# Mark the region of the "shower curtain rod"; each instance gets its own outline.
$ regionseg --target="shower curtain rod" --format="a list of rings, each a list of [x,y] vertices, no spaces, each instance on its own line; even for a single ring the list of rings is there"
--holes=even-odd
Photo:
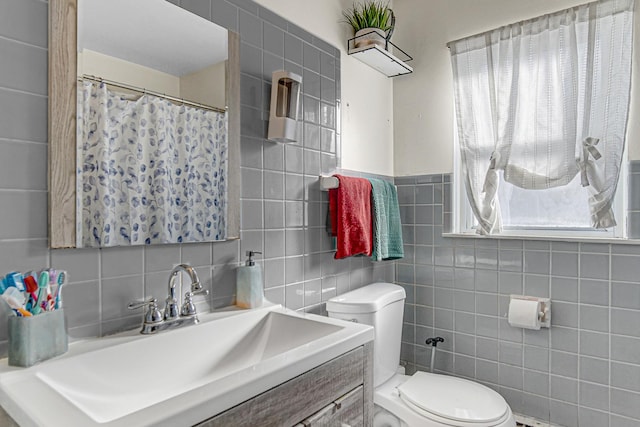
[[[222,113],[226,113],[226,109],[207,105],[189,101],[176,97],[134,86],[90,75],[83,75],[77,80],[81,81],[86,80],[97,82],[104,83],[110,86],[137,92],[141,94],[147,94],[183,104],[198,108]]]

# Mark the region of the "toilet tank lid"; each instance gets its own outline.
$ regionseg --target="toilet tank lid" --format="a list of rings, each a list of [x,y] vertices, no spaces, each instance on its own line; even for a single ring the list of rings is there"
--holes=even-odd
[[[327,312],[334,313],[369,313],[377,311],[389,304],[405,299],[406,295],[404,288],[395,284],[378,282],[357,289],[335,297],[327,301],[326,308]]]

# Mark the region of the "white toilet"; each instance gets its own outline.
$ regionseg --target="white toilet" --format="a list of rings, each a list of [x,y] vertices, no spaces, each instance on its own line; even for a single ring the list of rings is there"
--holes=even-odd
[[[374,427],[514,427],[516,423],[510,408],[501,395],[486,386],[470,381],[450,376],[419,372],[409,377],[398,372],[405,294],[403,287],[388,283],[374,283],[331,299],[327,303],[326,308],[330,317],[372,325],[375,329],[374,354],[374,400],[375,406]]]

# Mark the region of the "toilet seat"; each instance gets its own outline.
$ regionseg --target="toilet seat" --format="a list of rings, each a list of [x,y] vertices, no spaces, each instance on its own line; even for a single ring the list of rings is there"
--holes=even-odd
[[[407,403],[400,396],[399,387],[413,377],[401,374],[396,374],[383,384],[375,389],[374,394],[374,404],[384,409],[400,419],[402,427],[512,427],[516,427],[516,422],[510,408],[505,402],[506,411],[503,417],[496,421],[487,423],[481,422],[471,422],[457,421],[430,413]],[[431,385],[424,386],[423,390],[433,388]],[[482,394],[487,393],[488,388],[481,390]],[[465,383],[471,383],[471,381],[460,379]],[[389,424],[379,424],[386,427]]]
[[[453,425],[492,425],[504,419],[508,412],[508,406],[505,400],[495,391],[481,384],[450,376],[421,372],[417,372],[397,387],[401,400],[410,408],[424,417],[450,420]]]

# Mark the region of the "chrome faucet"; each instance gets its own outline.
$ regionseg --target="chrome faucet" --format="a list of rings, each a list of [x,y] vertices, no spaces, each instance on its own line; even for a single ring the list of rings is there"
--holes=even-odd
[[[193,294],[200,293],[208,294],[208,291],[203,289],[196,272],[194,268],[187,264],[180,264],[171,271],[168,283],[168,294],[164,311],[164,321],[172,321],[180,316],[187,317],[196,315],[196,310],[192,300]],[[178,314],[178,306],[179,302],[176,293],[176,287],[175,280],[181,271],[185,272],[189,275],[191,282],[190,291],[185,294],[184,302]],[[180,285],[180,293],[182,293],[182,285]]]
[[[208,295],[208,290],[203,289],[196,272],[194,268],[187,264],[180,264],[171,271],[168,283],[168,297],[166,298],[164,312],[163,314],[159,311],[156,299],[152,297],[144,301],[138,301],[130,303],[128,309],[137,309],[149,305],[145,318],[141,332],[143,334],[152,334],[166,329],[199,323],[194,302],[193,301],[193,294],[200,294]],[[184,294],[184,299],[180,311],[178,308],[180,303],[179,296],[182,292],[182,284],[180,284],[180,294],[176,294],[176,278],[181,271],[186,272],[189,276],[191,281],[190,290]]]

